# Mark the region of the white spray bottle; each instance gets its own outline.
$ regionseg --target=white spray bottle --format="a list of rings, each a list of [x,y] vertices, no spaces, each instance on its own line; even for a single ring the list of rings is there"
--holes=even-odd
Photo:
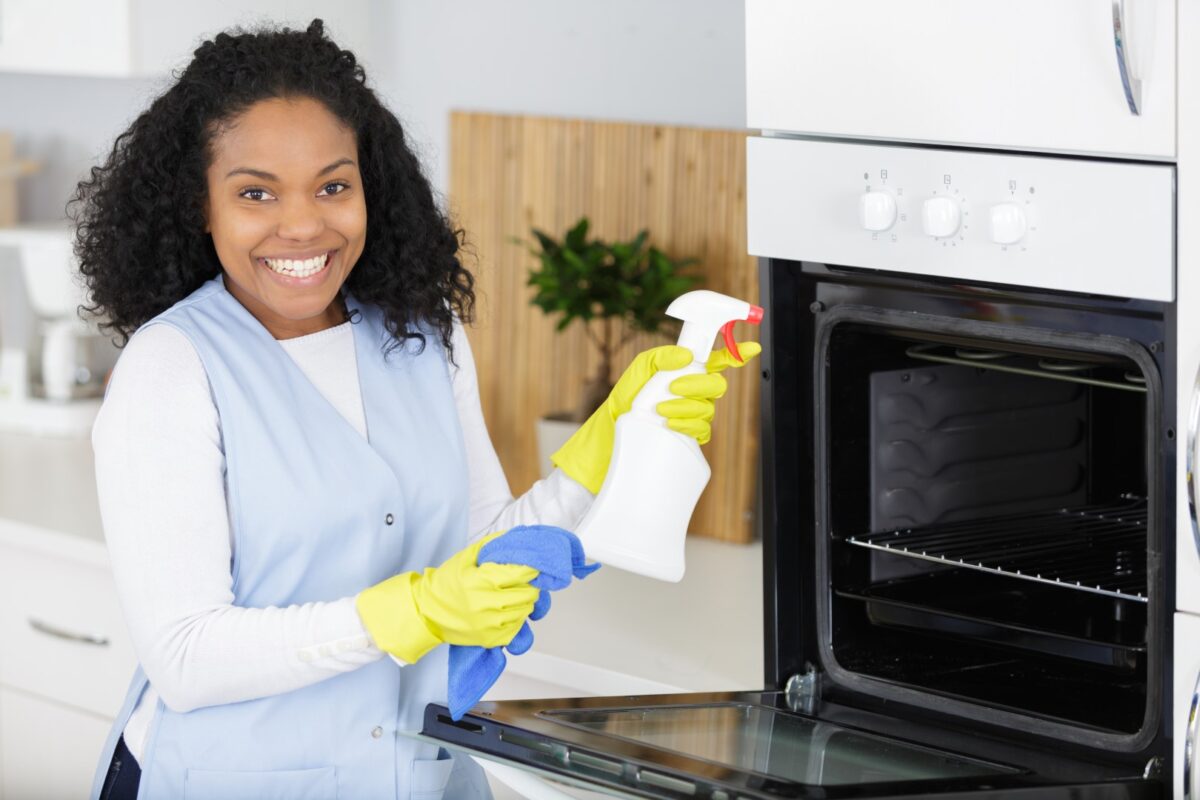
[[[667,428],[665,419],[655,411],[658,403],[675,397],[668,388],[672,381],[686,374],[704,374],[715,336],[722,332],[728,350],[740,359],[731,331],[736,320],[759,324],[764,311],[760,307],[712,291],[700,290],[684,294],[671,303],[665,314],[685,321],[677,343],[693,352],[693,362],[681,369],[656,373],[636,395],[630,411],[617,417],[612,457],[601,491],[576,531],[589,558],[604,564],[665,581],[678,582],[685,571],[685,537],[694,508],[712,473],[695,438]]]

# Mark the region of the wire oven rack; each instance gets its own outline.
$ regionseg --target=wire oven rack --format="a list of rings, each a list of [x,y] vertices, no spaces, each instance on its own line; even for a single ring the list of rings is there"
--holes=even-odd
[[[1079,507],[847,536],[846,542],[869,549],[1140,602],[1147,603],[1146,552],[1147,507],[1145,501],[1137,497],[1116,504]]]

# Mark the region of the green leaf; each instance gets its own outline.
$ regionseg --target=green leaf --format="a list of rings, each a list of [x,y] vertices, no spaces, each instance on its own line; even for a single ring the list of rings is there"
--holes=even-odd
[[[560,249],[558,243],[552,238],[543,232],[537,229],[532,229],[532,233],[537,239],[541,246],[543,252],[550,253]]]
[[[586,239],[589,223],[587,218],[583,216],[576,224],[566,235],[565,240],[565,248],[573,250],[578,250],[583,248]]]
[[[695,259],[674,260],[666,253],[648,244],[650,233],[644,229],[627,241],[606,242],[600,239],[588,239],[589,221],[583,216],[564,234],[561,243],[543,231],[531,229],[536,243],[527,243],[530,254],[537,259],[538,267],[529,271],[527,285],[534,289],[531,304],[558,318],[555,322],[556,330],[563,330],[577,319],[585,324],[596,318],[614,319],[635,330],[654,332],[674,324],[664,313],[673,300],[699,282],[698,278],[684,274],[682,270],[697,263]]]

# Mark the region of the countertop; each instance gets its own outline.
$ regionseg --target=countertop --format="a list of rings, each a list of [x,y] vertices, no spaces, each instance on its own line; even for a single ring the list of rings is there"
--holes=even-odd
[[[549,616],[532,624],[536,643],[528,654],[510,658],[506,673],[489,698],[549,696],[555,694],[610,694],[753,689],[762,687],[763,662],[761,546],[735,545],[693,537],[687,541],[687,574],[679,584],[664,583],[607,567],[555,594]],[[0,432],[0,540],[108,565],[99,513],[91,447],[88,438],[51,438]]]

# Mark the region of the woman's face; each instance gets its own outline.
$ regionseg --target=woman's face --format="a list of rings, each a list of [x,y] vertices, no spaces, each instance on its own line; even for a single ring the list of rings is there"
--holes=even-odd
[[[337,294],[364,249],[367,219],[355,134],[322,104],[308,98],[262,100],[221,128],[212,141],[212,162],[207,169],[206,223],[223,269],[226,287],[277,339],[292,338],[329,328],[345,321]]]

